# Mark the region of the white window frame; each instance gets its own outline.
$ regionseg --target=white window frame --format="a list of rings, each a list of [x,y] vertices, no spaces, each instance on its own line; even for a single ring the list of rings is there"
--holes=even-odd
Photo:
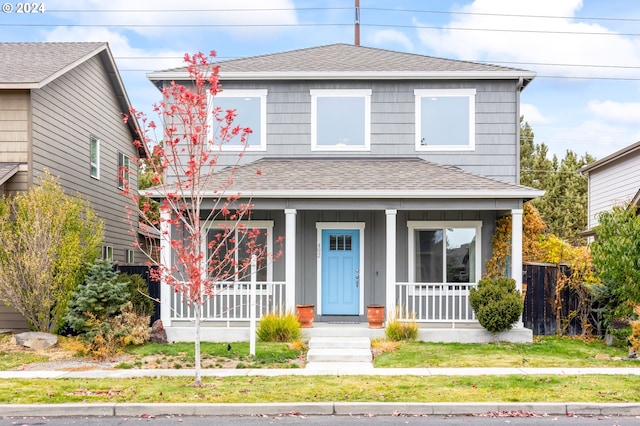
[[[93,135],[91,135],[90,138],[90,175],[91,177],[100,180],[100,139]],[[95,140],[96,152],[96,162],[94,163],[92,159],[93,145]],[[95,175],[94,172],[94,167],[95,169]]]
[[[113,247],[111,246],[105,245],[103,246],[102,247],[102,259],[105,260],[113,261]]]
[[[238,222],[246,229],[258,228],[267,232],[266,249],[266,262],[267,282],[273,282],[273,233],[274,221],[264,220],[256,220],[254,221],[244,221]],[[207,235],[209,231],[217,229],[222,230],[226,227],[233,228],[233,232],[237,232],[240,227],[236,221],[217,221],[207,223],[203,226],[202,249],[205,254],[205,263],[208,251],[207,246]],[[265,294],[268,292],[263,289],[258,289],[258,294]],[[222,292],[232,292],[237,294],[239,290],[222,290]],[[238,251],[236,250],[234,254],[237,262]],[[237,281],[240,283],[248,283],[248,281]],[[239,291],[250,291],[244,288]],[[206,265],[204,265],[203,270],[206,270]],[[267,286],[267,289],[271,289],[271,286]],[[220,294],[218,291],[216,294]]]
[[[260,125],[261,129],[260,136],[253,132],[249,137],[249,141],[253,141],[256,136],[259,136],[259,141],[259,145],[246,145],[214,144],[213,146],[224,151],[266,151],[267,147],[267,99],[268,89],[226,89],[217,93],[215,96],[209,94],[209,104],[212,108],[216,105],[215,98],[231,98],[256,97],[260,97]],[[209,130],[209,139],[213,138],[213,131],[217,124],[214,120],[212,115],[209,120],[210,127]],[[251,127],[249,126],[244,126],[242,122],[242,115],[240,112],[235,119],[233,125],[239,125],[243,127]]]
[[[311,151],[370,151],[371,137],[371,99],[372,89],[310,89],[311,101]],[[361,97],[365,100],[364,107],[364,145],[360,146],[336,146],[318,145],[318,140],[317,136],[318,128],[318,113],[317,100],[321,97]]]
[[[125,249],[125,262],[129,264],[131,264],[135,263],[135,251],[132,249]]]
[[[476,282],[480,279],[482,270],[481,266],[482,258],[482,243],[481,239],[482,221],[407,221],[408,235],[408,262],[409,282],[415,283],[415,230],[441,230],[446,233],[447,228],[458,229],[475,229],[476,234],[475,253],[475,272]],[[427,282],[419,284],[451,285],[459,285],[464,283],[447,282],[445,272],[442,282]],[[446,271],[446,244],[443,244],[443,271]],[[472,282],[467,284],[474,284]]]
[[[464,89],[414,89],[415,103],[415,149],[418,151],[471,151],[475,150],[475,106],[476,88],[466,88]],[[436,144],[422,145],[421,100],[426,97],[467,97],[469,104],[469,132],[467,145],[440,145]]]
[[[131,160],[128,156],[121,152],[118,152],[118,171],[117,169],[118,179],[117,183],[120,190],[125,190],[130,183],[131,169]]]

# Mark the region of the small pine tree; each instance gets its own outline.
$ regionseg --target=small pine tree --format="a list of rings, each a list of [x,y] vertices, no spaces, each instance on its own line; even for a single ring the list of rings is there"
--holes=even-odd
[[[104,324],[107,324],[106,320],[119,314],[121,310],[129,301],[129,294],[127,290],[128,282],[117,282],[117,273],[113,269],[111,262],[106,260],[99,260],[91,265],[85,280],[73,294],[68,306],[66,317],[67,322],[70,327],[86,339],[92,339],[98,332],[97,328]]]
[[[469,301],[481,325],[490,332],[496,333],[508,330],[520,319],[523,309],[523,301],[521,296],[515,287],[515,280],[503,277],[495,279],[486,278],[479,281],[477,289],[470,289]]]

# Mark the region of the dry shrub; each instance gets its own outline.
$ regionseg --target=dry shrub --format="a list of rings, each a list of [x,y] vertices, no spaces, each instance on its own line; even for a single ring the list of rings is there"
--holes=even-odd
[[[398,349],[400,342],[396,341],[389,340],[382,338],[376,338],[371,340],[371,346],[374,351],[378,353],[392,352]]]
[[[279,313],[271,312],[271,313],[264,314],[260,320],[257,332],[257,336],[260,341],[267,342],[291,342],[299,339],[301,333],[299,321],[295,313],[291,312]]]
[[[309,348],[308,347],[303,341],[299,340],[296,340],[288,344],[288,348],[292,350],[299,351],[305,351]]]
[[[387,325],[385,331],[385,335],[388,340],[395,341],[400,341],[415,340],[418,335],[418,327],[415,321],[415,315],[412,313],[405,315],[402,307],[398,307],[390,313],[387,319]]]

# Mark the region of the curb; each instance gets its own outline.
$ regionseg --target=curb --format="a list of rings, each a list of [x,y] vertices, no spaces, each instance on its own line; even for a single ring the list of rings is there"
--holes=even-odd
[[[524,412],[542,415],[597,415],[620,416],[640,416],[640,404],[610,403],[599,404],[589,403],[371,403],[347,402],[307,403],[298,403],[213,404],[203,403],[199,404],[169,403],[149,404],[145,403],[133,404],[26,404],[22,405],[0,404],[1,417],[71,417],[84,416],[107,417],[136,417],[170,415],[179,416],[247,416],[264,415],[273,416],[285,414],[308,415],[320,416],[325,415],[345,416],[354,415],[383,416],[412,415],[441,415],[445,416],[483,414],[494,412]]]

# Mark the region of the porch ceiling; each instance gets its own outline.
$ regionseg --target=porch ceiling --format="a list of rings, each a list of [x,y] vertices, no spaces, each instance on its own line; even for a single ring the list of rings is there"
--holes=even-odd
[[[250,194],[254,199],[265,198],[289,198],[312,199],[322,198],[379,199],[417,198],[426,199],[517,199],[528,200],[543,195],[543,191],[504,182],[467,172],[455,167],[440,165],[417,158],[394,159],[318,158],[267,158],[237,167],[235,171],[228,169],[219,172],[216,181],[223,182],[233,174],[233,183],[226,189],[226,193]],[[212,188],[211,195],[217,197],[221,194]],[[145,195],[154,196],[148,190]]]

